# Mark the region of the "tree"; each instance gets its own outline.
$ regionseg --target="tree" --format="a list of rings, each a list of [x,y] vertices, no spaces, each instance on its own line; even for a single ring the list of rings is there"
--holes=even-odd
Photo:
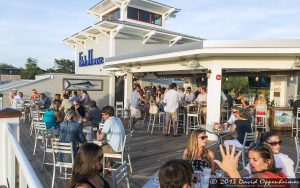
[[[29,57],[28,59],[27,57],[27,61],[25,65],[25,69],[21,68],[21,78],[24,79],[34,79],[35,77],[35,75],[41,74],[45,73],[45,71],[39,67],[38,67],[37,63],[38,65],[38,60],[34,58]]]
[[[15,67],[9,64],[4,63],[0,63],[0,68],[8,68]]]
[[[54,64],[55,62],[54,68],[55,68],[57,73],[75,73],[75,62],[67,59],[55,59],[55,60]]]
[[[246,77],[240,77],[232,76],[234,77],[229,77],[228,80],[227,80],[223,78],[222,83],[222,89],[226,89],[231,92],[238,91],[242,91],[244,93],[248,93],[250,89],[249,86],[248,82],[248,78]]]

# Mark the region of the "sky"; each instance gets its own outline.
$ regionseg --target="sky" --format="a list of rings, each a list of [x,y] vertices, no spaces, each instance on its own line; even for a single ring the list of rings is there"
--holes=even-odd
[[[24,67],[28,57],[36,58],[40,67],[44,69],[50,68],[54,66],[54,59],[60,59],[62,58],[74,60],[74,50],[62,43],[64,39],[82,30],[91,25],[95,24],[97,20],[94,16],[87,14],[87,10],[99,2],[99,0],[0,0],[0,63],[12,64],[16,67]],[[180,9],[175,18],[168,19],[166,25],[166,29],[210,40],[244,40],[267,39],[300,39],[300,0],[180,0],[154,0]]]

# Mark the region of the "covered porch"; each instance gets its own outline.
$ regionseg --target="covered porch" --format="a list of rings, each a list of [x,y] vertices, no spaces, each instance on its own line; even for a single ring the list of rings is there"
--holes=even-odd
[[[132,83],[133,77],[143,77],[147,76],[160,78],[167,77],[179,78],[183,81],[184,87],[196,87],[195,77],[205,80],[207,85],[207,125],[220,121],[221,99],[221,81],[223,76],[247,75],[272,75],[272,80],[276,80],[280,83],[279,90],[282,94],[280,98],[280,104],[285,105],[287,101],[287,91],[289,87],[293,87],[292,91],[293,95],[297,95],[298,88],[298,82],[297,78],[300,66],[300,61],[299,57],[300,51],[300,40],[279,40],[245,41],[211,41],[207,40],[189,44],[179,45],[166,49],[161,49],[140,53],[131,54],[123,56],[117,56],[105,59],[104,68],[110,71],[112,76],[119,75],[125,75],[124,103],[129,101],[129,96],[132,89]],[[287,80],[292,76],[295,78],[292,85],[288,84]],[[270,91],[270,99],[272,99],[274,93]],[[207,126],[208,131],[212,129],[212,127]]]

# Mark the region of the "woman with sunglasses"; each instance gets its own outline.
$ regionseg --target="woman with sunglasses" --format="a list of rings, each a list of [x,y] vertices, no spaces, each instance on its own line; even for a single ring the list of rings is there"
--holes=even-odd
[[[271,148],[268,145],[264,144],[257,144],[249,148],[248,154],[249,162],[251,169],[252,173],[249,178],[263,178],[267,179],[282,178],[287,178],[285,174],[279,169],[275,167],[275,164],[274,155]],[[235,153],[235,146],[233,146],[233,148],[231,152],[230,153],[229,145],[226,145],[226,152],[224,152],[222,145],[220,145],[220,149],[222,157],[222,162],[215,160],[215,162],[219,165],[221,169],[229,175],[229,177],[234,178],[239,178],[243,177],[239,174],[238,169],[238,163],[241,152],[239,152],[236,156]]]
[[[191,135],[189,140],[188,147],[184,150],[183,159],[191,161],[192,164],[194,169],[202,171],[202,168],[206,167],[211,168],[213,175],[215,171],[214,156],[214,155],[212,151],[206,148],[206,145],[208,136],[207,136],[205,131],[201,129],[200,129],[193,131]]]
[[[74,163],[70,185],[71,188],[108,188],[110,187],[108,183],[100,175],[101,170],[102,172],[103,165],[102,167],[103,162],[102,161],[103,155],[101,147],[96,144],[92,143],[87,143],[83,145],[82,145],[79,150]]]
[[[261,143],[268,145],[272,150],[274,154],[274,156],[275,164],[276,168],[281,169],[284,174],[289,178],[295,178],[294,167],[294,162],[287,155],[280,153],[281,146],[282,142],[279,137],[278,135],[273,132],[265,132],[261,137]],[[250,176],[248,175],[252,173],[249,163],[245,168],[245,169],[241,171],[241,174],[244,176]]]

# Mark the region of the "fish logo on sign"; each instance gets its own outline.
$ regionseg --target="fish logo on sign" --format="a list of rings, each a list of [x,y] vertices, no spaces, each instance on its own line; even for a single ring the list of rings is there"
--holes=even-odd
[[[99,65],[104,63],[104,59],[103,57],[93,58],[93,49],[89,49],[91,50],[88,50],[88,58],[85,54],[83,57],[83,52],[80,52],[79,55],[79,67],[88,66],[95,65]]]
[[[78,89],[89,89],[94,87],[95,85],[89,81],[76,83],[72,83],[67,80],[64,81],[66,81],[65,84],[65,89],[67,89],[71,87]]]

